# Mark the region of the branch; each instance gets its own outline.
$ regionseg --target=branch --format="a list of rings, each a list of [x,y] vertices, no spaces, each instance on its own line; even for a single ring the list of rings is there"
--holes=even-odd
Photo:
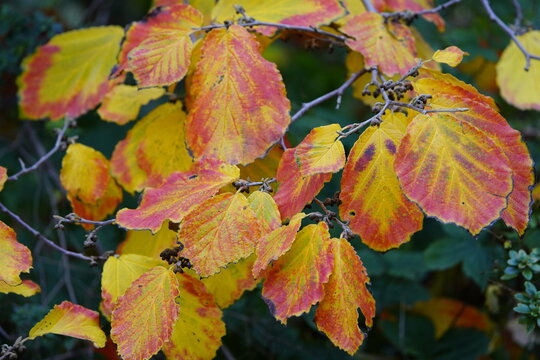
[[[440,5],[430,9],[427,9],[416,12],[407,11],[391,12],[387,13],[387,12],[381,14],[384,18],[388,19],[393,18],[403,18],[411,20],[423,15],[434,14],[446,9],[447,8],[462,1],[463,0],[450,0]]]
[[[531,63],[531,59],[540,60],[540,56],[529,53],[518,39],[514,31],[496,15],[490,5],[489,0],[480,0],[489,16],[490,20],[495,22],[510,36],[512,40],[524,55],[525,57],[525,66],[524,68],[527,72],[530,68]]]
[[[74,213],[70,213],[64,217],[57,215],[52,215],[56,221],[56,228],[62,229],[64,224],[68,223],[71,224],[87,224],[99,226],[103,226],[113,224],[115,223],[116,219],[112,219],[100,221],[95,221],[82,218]]]
[[[521,5],[519,2],[519,0],[512,0],[516,13],[516,15],[514,23],[514,28],[518,28],[520,27],[523,20],[523,13]]]
[[[309,216],[310,218],[315,219],[326,222],[331,229],[333,226],[332,222],[336,222],[341,227],[343,231],[340,235],[340,237],[348,240],[355,236],[354,234],[346,222],[341,221],[338,217],[336,213],[328,209],[325,203],[327,201],[324,202],[315,197],[313,200],[323,211],[324,215],[318,212],[310,213]],[[327,199],[331,201],[333,199]]]
[[[0,351],[0,360],[6,360],[17,359],[19,353],[25,350],[25,348],[24,343],[31,339],[27,338],[18,337],[14,343],[13,345],[9,345],[5,344],[2,345]]]
[[[374,6],[373,5],[371,1],[372,0],[362,0],[364,6],[368,12],[373,12],[377,13],[378,12]]]
[[[46,237],[29,225],[16,214],[7,208],[4,204],[0,202],[0,211],[1,211],[7,214],[14,220],[17,222],[38,239],[44,242],[55,249],[66,255],[93,263],[96,262],[94,258],[86,256],[82,254],[70,251],[61,247]]]
[[[7,178],[7,181],[12,181],[16,180],[21,176],[25,174],[29,173],[35,170],[48,160],[52,156],[59,150],[62,148],[64,135],[71,124],[73,124],[73,119],[66,118],[63,126],[59,132],[58,132],[55,144],[52,149],[35,162],[32,166],[28,167],[21,161],[21,165],[22,169],[15,174]]]
[[[240,179],[236,181],[235,180],[232,184],[235,188],[241,192],[245,192],[249,193],[251,185],[252,186],[259,186],[259,191],[272,192],[273,190],[269,184],[270,184],[277,181],[277,179],[275,178],[270,178],[268,179],[262,179],[262,181],[258,182],[251,182],[247,180]]]

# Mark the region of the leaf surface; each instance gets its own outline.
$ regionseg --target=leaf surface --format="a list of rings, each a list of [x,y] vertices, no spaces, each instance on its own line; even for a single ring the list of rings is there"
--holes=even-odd
[[[145,230],[141,231],[127,231],[125,240],[118,246],[117,251],[118,254],[135,254],[142,255],[160,260],[160,254],[164,249],[176,246],[177,236],[176,232],[169,229],[169,222],[164,222],[161,228],[154,234],[150,231]]]
[[[273,263],[272,267],[268,272],[263,287],[263,296],[274,316],[284,324],[289,316],[298,316],[307,311],[315,304],[323,298],[323,284],[327,282],[333,267],[333,256],[330,245],[330,237],[326,223],[320,221],[317,225],[311,224],[305,227],[297,234],[296,239],[288,252]]]
[[[53,307],[47,315],[30,330],[29,337],[31,339],[47,334],[57,334],[92,341],[96,347],[100,348],[105,346],[106,340],[106,335],[101,329],[99,323],[99,314],[96,312],[68,301],[63,301],[62,303]]]
[[[139,89],[135,86],[120,84],[113,88],[106,94],[98,111],[99,116],[104,120],[114,122],[120,125],[124,125],[130,121],[136,119],[142,105],[143,105],[162,96],[165,92],[165,90],[161,88]]]
[[[24,245],[17,241],[15,231],[0,220],[0,254],[2,254],[0,257],[0,281],[4,281],[8,285],[12,286],[20,284],[21,280],[19,276],[21,272],[28,273],[32,266],[32,256],[30,250]]]
[[[0,166],[0,191],[2,191],[5,183],[7,179],[7,169],[4,167]]]
[[[7,294],[11,293],[19,295],[26,297],[32,296],[41,291],[40,286],[34,282],[30,280],[23,280],[20,284],[16,285],[9,285],[4,281],[0,281],[0,293],[4,293]]]
[[[462,60],[464,55],[469,55],[465,52],[459,48],[455,46],[451,46],[442,50],[438,50],[433,54],[432,59],[440,63],[444,63],[450,65],[448,66],[454,67],[460,64]]]
[[[223,193],[209,199],[202,203],[186,216],[180,226],[177,238],[185,245],[181,253],[185,257],[189,258],[194,270],[201,276],[205,277],[219,272],[221,267],[225,267],[228,263],[237,261],[250,255],[255,249],[255,241],[260,237],[260,227],[254,213],[243,193]]]
[[[20,105],[24,117],[32,119],[38,119],[46,117],[56,120],[66,116],[76,118],[96,106],[110,89],[114,82],[110,82],[108,77],[113,67],[116,63],[116,57],[120,48],[120,43],[124,33],[122,28],[118,26],[102,26],[70,31],[55,36],[45,45],[39,47],[36,52],[25,59],[22,65],[23,71],[18,80]]]
[[[306,137],[295,149],[295,161],[300,164],[300,170],[302,175],[307,176],[322,173],[331,173],[336,172],[342,169],[345,163],[345,153],[343,145],[340,140],[336,140],[339,135],[336,132],[341,130],[340,124],[332,124],[312,129]]]
[[[118,347],[118,353],[125,359],[147,359],[160,350],[165,342],[170,338],[173,331],[173,327],[178,317],[178,307],[175,301],[180,292],[177,277],[173,272],[162,267],[154,267],[134,281],[124,294],[119,298],[111,319],[111,337]]]
[[[123,209],[118,212],[116,220],[119,225],[127,229],[148,229],[155,233],[166,219],[175,222],[179,222],[198,205],[218,192],[221,187],[237,179],[239,175],[238,167],[212,161],[197,164],[193,171],[185,172],[176,172],[170,175],[159,188],[148,188],[144,193],[141,203],[137,209]]]
[[[191,79],[188,91],[193,99],[188,116],[186,126],[187,142],[196,158],[206,157],[218,159],[233,164],[246,164],[252,162],[282,137],[290,121],[289,113],[290,107],[280,73],[274,64],[264,59],[260,53],[260,46],[255,37],[242,27],[234,25],[227,29],[214,29],[203,40],[201,58]]]
[[[394,163],[397,149],[406,130],[407,122],[404,114],[395,114],[384,116],[381,125],[368,127],[361,135],[351,150],[342,176],[340,198],[342,202],[339,208],[341,218],[346,221],[350,221],[349,225],[352,231],[360,235],[362,241],[371,248],[380,251],[385,251],[399,246],[409,240],[410,236],[422,228],[423,215],[418,206],[407,198],[401,189],[400,183],[394,170]]]
[[[466,228],[474,235],[497,219],[502,211],[507,205],[507,197],[512,190],[511,170],[508,165],[508,160],[498,146],[485,134],[466,122],[462,122],[450,115],[439,113],[430,116],[418,115],[409,126],[397,152],[395,163],[395,169],[403,189],[408,198],[417,203],[428,216],[435,216],[443,222],[453,222]]]
[[[254,212],[256,217],[259,221],[261,229],[261,234],[266,234],[281,226],[281,217],[277,205],[272,197],[267,192],[259,191],[255,191],[247,198],[251,208]]]
[[[335,345],[352,355],[356,352],[363,341],[365,336],[358,327],[358,309],[360,309],[365,319],[365,323],[368,328],[372,327],[375,314],[375,300],[367,288],[370,281],[362,262],[349,242],[344,239],[332,239],[332,251],[334,258],[334,266],[328,282],[324,286],[324,296],[317,309],[315,316],[315,322],[319,330],[323,331]]]

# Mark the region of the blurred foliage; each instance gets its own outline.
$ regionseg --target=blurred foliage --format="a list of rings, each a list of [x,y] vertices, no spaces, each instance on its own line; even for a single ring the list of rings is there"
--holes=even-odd
[[[518,317],[513,308],[530,320],[538,316],[538,292],[531,290],[540,278],[523,274],[530,282],[526,283],[521,276],[501,281],[505,267],[521,263],[516,257],[522,251],[528,254],[540,245],[540,206],[535,204],[529,229],[522,239],[499,222],[476,238],[454,226],[427,219],[422,230],[407,244],[383,254],[371,251],[356,238],[352,241],[368,271],[377,303],[377,316],[365,344],[355,358],[372,359],[475,359],[483,355],[496,359],[531,359],[540,352],[539,342],[512,322]],[[9,0],[0,4],[0,110],[0,164],[10,169],[19,169],[18,158],[30,164],[49,148],[54,140],[53,124],[20,121],[17,116],[15,80],[22,58],[62,30],[94,25],[113,24],[125,25],[142,17],[150,6],[150,0]],[[504,102],[497,93],[494,64],[510,40],[497,26],[490,22],[479,3],[464,2],[442,13],[447,23],[447,32],[439,33],[432,24],[419,19],[414,24],[434,49],[455,45],[471,54],[458,69],[443,68],[495,98],[503,115],[514,127],[522,132],[536,164],[540,163],[540,116],[538,112],[517,110]],[[218,352],[218,358],[255,359],[345,359],[350,357],[335,347],[314,326],[312,313],[290,320],[285,327],[273,319],[257,288],[224,311],[227,333],[223,340],[226,348]],[[67,299],[96,310],[100,300],[100,269],[67,259],[38,242],[19,227],[12,224],[2,215],[0,219],[15,227],[20,241],[31,248],[34,256],[34,268],[29,277],[42,286],[42,292],[31,298],[0,294],[0,337],[3,343],[12,343],[16,337],[23,335],[55,304]],[[265,52],[265,56],[276,63],[282,73],[294,111],[302,104],[341,85],[346,76],[344,49],[305,49],[300,39],[273,42]],[[65,215],[71,211],[57,178],[62,154],[57,154],[48,165],[16,182],[7,184],[2,194],[2,201],[47,236],[54,236],[64,246],[83,252],[84,231],[70,224],[64,232],[55,230],[51,214]],[[451,326],[440,338],[436,338],[433,321],[410,310],[415,303],[437,297],[448,297],[478,308],[488,315],[493,327],[486,331]],[[330,101],[312,110],[291,126],[289,140],[295,146],[313,127],[336,122],[346,124],[369,118],[370,109],[351,97],[350,89],[343,97],[341,107],[336,110],[335,101]],[[29,344],[21,359],[84,359],[115,358],[108,349],[96,353],[87,343],[58,336],[47,336]],[[91,145],[110,157],[115,144],[123,138],[132,125],[122,127],[100,121],[94,111],[78,119],[78,128],[70,131],[70,136],[78,136],[81,143]],[[123,231],[107,227],[99,233],[99,251],[114,250],[123,239]],[[522,1],[526,25],[539,27],[540,8],[538,0]],[[512,23],[515,15],[511,1],[493,1],[494,9],[507,23]],[[338,189],[339,175],[335,177],[322,196],[331,196]],[[133,206],[138,199],[128,196],[123,205]],[[350,137],[344,142],[348,151],[355,140]]]

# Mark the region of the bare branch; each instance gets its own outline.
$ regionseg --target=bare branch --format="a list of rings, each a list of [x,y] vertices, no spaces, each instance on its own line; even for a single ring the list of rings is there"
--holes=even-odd
[[[277,179],[275,178],[271,178],[267,179],[262,179],[262,181],[256,182],[251,182],[247,180],[240,179],[232,183],[232,184],[235,188],[241,192],[245,192],[249,193],[250,189],[250,187],[255,186],[259,186],[259,191],[270,192],[274,191],[273,190],[269,184],[270,184],[277,181]]]
[[[82,218],[74,213],[70,213],[64,217],[57,215],[52,215],[56,221],[56,227],[61,228],[63,224],[67,223],[72,224],[89,224],[99,226],[103,226],[113,224],[115,223],[116,219],[112,219],[100,221],[95,221]]]
[[[514,22],[514,28],[518,28],[521,26],[523,19],[523,13],[521,5],[519,1],[520,0],[512,0],[516,12],[516,16]]]
[[[534,55],[528,52],[520,41],[517,37],[515,32],[505,23],[497,16],[491,7],[489,0],[480,0],[489,16],[490,20],[494,21],[496,23],[510,36],[512,40],[524,55],[525,57],[525,66],[524,68],[527,72],[530,68],[531,60],[540,60],[540,55]]]
[[[416,12],[407,11],[391,12],[387,13],[387,12],[381,14],[384,18],[388,19],[395,18],[404,18],[412,20],[420,16],[438,13],[443,10],[447,9],[449,7],[462,1],[463,0],[450,0],[440,5],[430,9],[427,9]]]
[[[374,6],[373,5],[371,1],[372,0],[362,0],[364,6],[368,12],[373,12],[377,13],[378,12]]]

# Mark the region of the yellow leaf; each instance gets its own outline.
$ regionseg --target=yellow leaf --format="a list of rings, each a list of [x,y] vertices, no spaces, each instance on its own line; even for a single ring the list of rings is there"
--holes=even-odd
[[[34,339],[39,336],[47,334],[57,334],[92,341],[96,347],[104,347],[106,342],[106,336],[99,326],[99,314],[96,312],[72,303],[68,301],[65,301],[60,304],[55,306],[47,315],[30,330],[29,335],[29,339]]]
[[[0,166],[0,191],[2,191],[5,183],[7,179],[7,169],[4,167]]]
[[[251,207],[254,212],[256,217],[261,225],[262,233],[267,233],[281,226],[281,219],[279,211],[277,205],[272,197],[268,193],[260,191],[255,191],[248,197],[248,201]]]
[[[105,96],[98,110],[98,113],[102,119],[122,125],[136,118],[142,105],[144,105],[151,101],[160,97],[165,93],[165,90],[161,88],[157,88],[139,89],[135,86],[120,84],[111,89]]]
[[[165,221],[159,231],[154,234],[150,231],[145,230],[137,231],[127,231],[126,239],[118,246],[117,253],[122,254],[136,254],[154,258],[156,259],[160,259],[160,253],[165,249],[175,246],[177,239],[176,232],[169,229],[169,222]]]
[[[30,280],[23,280],[21,284],[15,285],[9,285],[4,281],[0,281],[0,293],[6,293],[4,294],[12,293],[23,296],[28,297],[36,294],[41,291],[40,286],[32,281]]]
[[[464,55],[469,55],[468,53],[463,51],[455,46],[451,46],[442,50],[438,50],[433,54],[432,59],[437,62],[442,63],[448,64],[449,66],[454,67],[460,64],[462,60]]]
[[[327,173],[336,172],[343,168],[345,161],[345,154],[343,144],[336,138],[340,135],[336,132],[341,130],[340,124],[330,124],[332,125],[323,126],[312,129],[306,137],[295,149],[295,160],[300,166],[300,171],[302,175],[307,176],[322,173]]]
[[[32,256],[30,250],[25,246],[17,241],[15,231],[1,221],[0,222],[0,274],[0,280],[11,286],[20,284],[21,280],[19,276],[21,272],[28,273],[32,266]]]

